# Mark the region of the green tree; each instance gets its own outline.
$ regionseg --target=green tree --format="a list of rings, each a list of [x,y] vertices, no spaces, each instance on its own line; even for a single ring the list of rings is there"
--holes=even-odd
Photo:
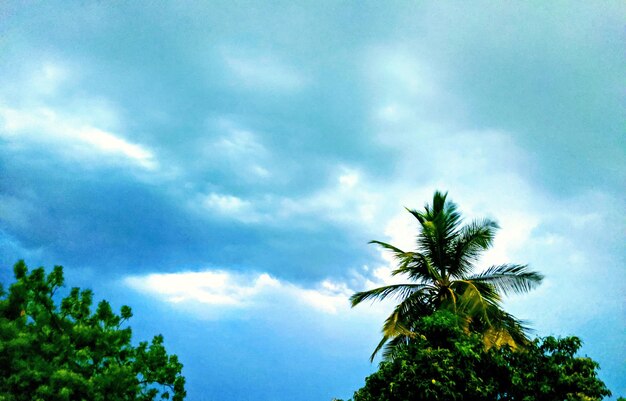
[[[23,260],[14,265],[15,280],[5,292],[0,285],[0,401],[33,401],[82,400],[97,401],[122,400],[145,401],[163,399],[183,400],[186,394],[184,387],[185,379],[181,374],[182,366],[175,355],[168,355],[163,344],[163,337],[159,335],[154,337],[151,342],[141,342],[136,347],[131,345],[131,327],[121,327],[132,315],[129,306],[123,306],[119,315],[115,314],[108,302],[102,300],[92,312],[92,291],[72,288],[67,296],[57,304],[57,291],[64,285],[63,268],[57,265],[47,276],[42,267],[29,271]]]
[[[459,317],[447,311],[441,311],[423,318],[415,325],[416,337],[409,344],[402,344],[397,347],[395,358],[381,362],[379,370],[366,378],[365,386],[354,393],[353,401],[401,401],[410,400],[433,401],[494,401],[528,401],[532,400],[553,401],[598,401],[611,393],[597,376],[598,364],[589,358],[575,356],[581,343],[577,337],[535,339],[522,350],[514,351],[507,345],[485,349],[480,335],[475,333],[467,334],[458,325]]]
[[[504,264],[490,267],[481,273],[471,274],[481,254],[491,246],[498,226],[496,222],[488,219],[478,220],[462,226],[462,220],[455,204],[447,200],[447,194],[436,191],[431,205],[425,204],[424,211],[408,210],[420,224],[416,250],[407,252],[384,242],[372,241],[393,253],[398,262],[398,267],[393,271],[393,275],[404,275],[413,282],[386,286],[354,294],[351,298],[352,307],[366,300],[381,300],[392,296],[400,301],[383,325],[383,337],[371,356],[371,360],[385,346],[384,357],[392,357],[396,346],[409,341],[415,334],[415,326],[423,316],[427,316],[438,310],[448,310],[458,315],[462,326],[468,332],[480,332],[487,346],[507,344],[514,346],[527,343],[526,329],[520,321],[501,308],[501,294],[526,292],[538,285],[544,279],[541,274],[529,270],[526,265]]]
[[[584,401],[596,401],[612,394],[597,376],[599,364],[588,357],[575,356],[583,342],[577,337],[556,338],[552,337],[547,337],[542,339],[537,339],[522,352],[511,352],[507,349],[495,353],[504,361],[503,369],[509,368],[505,384],[506,393],[509,400]]]

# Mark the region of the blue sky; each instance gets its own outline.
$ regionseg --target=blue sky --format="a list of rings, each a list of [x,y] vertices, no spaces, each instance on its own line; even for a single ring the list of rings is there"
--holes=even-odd
[[[349,397],[376,366],[367,362],[389,304],[349,309],[347,299],[351,293],[389,281],[390,259],[366,242],[375,238],[411,248],[417,227],[402,207],[420,208],[436,189],[447,190],[467,218],[492,217],[503,227],[481,266],[502,262],[527,263],[547,276],[541,287],[530,294],[508,298],[505,306],[519,317],[531,320],[538,335],[580,335],[585,343],[583,351],[601,363],[601,376],[616,395],[626,395],[624,293],[626,148],[624,86],[626,71],[624,50],[626,7],[620,1],[531,3],[489,2],[209,2],[8,2],[0,3],[0,279],[8,281],[12,264],[21,257],[31,265],[65,265],[68,284],[93,288],[97,297],[134,307],[132,325],[138,340],[163,332],[169,350],[181,356],[188,381],[189,400],[326,400]]]

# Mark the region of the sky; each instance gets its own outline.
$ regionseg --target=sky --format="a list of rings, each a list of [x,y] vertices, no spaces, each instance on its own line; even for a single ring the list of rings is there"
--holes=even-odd
[[[13,263],[22,258],[32,267],[64,265],[67,285],[94,289],[95,298],[132,306],[135,316],[130,321],[137,342],[162,332],[168,350],[179,355],[187,378],[188,400],[269,401],[348,399],[377,366],[368,362],[391,304],[362,305],[351,310],[348,300],[351,293],[391,282],[392,259],[367,241],[381,240],[412,250],[418,225],[403,207],[421,208],[437,189],[448,192],[467,220],[490,217],[501,225],[493,247],[481,260],[480,269],[503,262],[526,263],[546,276],[542,286],[530,293],[506,298],[505,308],[531,323],[536,335],[579,335],[584,341],[582,352],[601,363],[600,376],[616,396],[626,396],[626,248],[626,136],[624,132],[626,83],[626,6],[620,1],[562,2],[391,2],[100,1],[0,1],[0,280],[9,282]]]

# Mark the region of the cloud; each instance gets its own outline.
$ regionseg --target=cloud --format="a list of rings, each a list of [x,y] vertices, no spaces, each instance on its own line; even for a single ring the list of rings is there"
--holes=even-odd
[[[72,82],[78,79],[81,74],[80,69],[58,57],[53,57],[49,55],[39,55],[39,58],[28,55],[32,57],[20,56],[20,63],[15,65],[8,65],[6,74],[0,78],[2,85],[0,89],[0,98],[6,102],[19,104],[32,103],[41,103],[42,100],[51,101],[63,96],[63,90],[71,86]]]
[[[379,213],[383,206],[382,198],[374,188],[375,184],[371,179],[357,169],[347,167],[343,165],[339,165],[331,170],[331,178],[327,185],[310,194],[297,198],[284,198],[279,201],[281,217],[285,219],[308,216],[339,224],[355,224],[359,226],[368,226],[379,217]]]
[[[117,135],[74,119],[63,116],[51,109],[45,107],[32,109],[18,109],[6,107],[0,107],[0,116],[2,123],[0,134],[5,139],[18,144],[27,144],[52,145],[52,148],[62,153],[67,157],[98,164],[100,160],[93,157],[95,155],[101,156],[106,155],[128,161],[146,170],[154,170],[159,166],[151,151],[140,145],[132,143]]]
[[[252,156],[263,156],[266,152],[265,147],[258,142],[257,135],[252,132],[253,131],[242,129],[229,120],[220,119],[219,125],[228,133],[220,138],[212,144],[217,151],[226,153],[233,157]]]
[[[273,316],[292,309],[306,310],[317,313],[334,315],[349,313],[349,297],[354,291],[345,283],[327,279],[307,287],[276,278],[267,273],[241,273],[223,270],[205,270],[196,272],[187,271],[175,273],[155,273],[142,276],[128,276],[123,281],[125,285],[148,296],[152,296],[171,305],[203,318],[244,318],[272,311]]]
[[[359,290],[402,279],[388,275],[394,263],[366,241],[377,238],[410,250],[415,246],[416,222],[402,207],[420,208],[436,189],[448,190],[466,218],[494,217],[502,228],[479,267],[504,261],[527,263],[546,274],[546,282],[535,292],[508,300],[507,308],[520,317],[532,319],[539,333],[575,333],[594,319],[605,319],[587,341],[592,344],[623,339],[614,318],[621,310],[623,288],[623,194],[618,192],[625,173],[619,86],[622,69],[620,6],[578,8],[492,7],[486,2],[478,13],[444,3],[413,3],[396,7],[338,7],[329,19],[328,7],[295,7],[280,13],[270,7],[242,7],[236,3],[189,9],[187,4],[150,8],[139,2],[128,9],[106,6],[49,7],[48,13],[21,6],[9,21],[6,58],[2,56],[0,84],[0,159],[3,195],[0,199],[0,246],[15,255],[47,252],[45,264],[67,263],[117,277],[131,265],[135,274],[172,272],[179,266],[253,266],[259,273],[212,270],[207,275],[165,275],[152,283],[158,291],[145,292],[178,310],[221,317],[241,313],[253,319],[255,311],[279,317],[292,307],[300,321],[322,315],[333,333],[363,309],[346,311],[344,288]],[[358,324],[342,340],[347,348],[367,330]],[[179,278],[195,295],[161,287]],[[119,167],[127,168],[145,179],[129,179]],[[381,319],[370,325],[373,337],[377,335]],[[203,395],[214,383],[201,379]],[[293,336],[301,339],[296,323]],[[197,289],[194,282],[210,283]]]
[[[57,93],[59,88],[67,81],[70,75],[70,72],[68,68],[57,62],[48,61],[44,61],[37,70],[32,73],[30,87],[33,92],[40,95],[51,95]]]
[[[71,93],[73,86],[81,74],[79,69],[69,67],[69,63],[47,60],[40,61],[28,63],[15,72],[16,79],[6,84],[0,91],[0,136],[12,146],[8,147],[13,150],[36,147],[61,155],[69,160],[93,165],[115,163],[131,164],[148,171],[158,169],[158,163],[152,151],[140,144],[134,143],[110,129],[119,125],[116,114],[104,99],[92,96],[67,96],[64,91]]]
[[[266,166],[272,162],[272,156],[262,141],[262,135],[250,129],[244,127],[230,119],[223,117],[209,122],[208,129],[211,134],[211,139],[201,141],[204,155],[209,155],[203,163],[207,167],[221,169],[230,175],[238,177],[249,183],[253,183],[259,179],[265,179],[271,177],[272,173]]]
[[[231,194],[214,191],[207,193],[196,194],[188,204],[190,209],[200,213],[208,211],[210,216],[218,215],[224,218],[251,224],[261,224],[273,227],[289,226],[312,227],[322,221],[331,224],[370,227],[379,219],[385,207],[384,197],[375,190],[376,184],[356,169],[340,165],[331,170],[332,175],[327,185],[311,193],[300,196],[282,196],[271,193],[260,192],[246,198]]]
[[[359,174],[355,171],[348,170],[343,174],[339,176],[339,183],[345,187],[350,188],[354,187],[358,182],[359,180]]]
[[[279,285],[278,281],[265,274],[253,278],[247,277],[237,277],[225,271],[206,271],[202,272],[190,272],[170,274],[152,274],[142,277],[130,277],[125,279],[125,283],[131,287],[143,292],[154,293],[164,297],[167,302],[179,303],[185,301],[193,301],[217,307],[245,307],[250,305],[253,298],[263,291],[265,287],[274,288]]]
[[[226,65],[235,78],[234,85],[250,89],[258,89],[272,91],[290,92],[299,90],[306,86],[308,80],[294,68],[282,62],[274,56],[265,54],[260,55],[256,54],[251,54],[237,50],[230,49],[224,52],[223,58]]]
[[[245,223],[257,223],[262,219],[251,203],[236,196],[212,192],[207,195],[200,197],[200,202],[203,209],[207,210],[212,214],[229,219],[233,219]]]

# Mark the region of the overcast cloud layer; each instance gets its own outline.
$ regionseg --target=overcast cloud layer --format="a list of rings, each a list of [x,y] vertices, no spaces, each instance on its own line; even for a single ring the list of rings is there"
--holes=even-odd
[[[626,151],[624,86],[626,71],[624,51],[626,8],[622,2],[537,3],[375,2],[320,2],[313,4],[238,2],[134,2],[130,3],[88,2],[5,2],[0,5],[0,256],[2,281],[10,280],[10,266],[20,257],[32,266],[64,264],[69,284],[93,288],[97,296],[133,306],[136,316],[131,323],[138,337],[163,332],[169,349],[183,359],[190,400],[324,400],[349,396],[375,367],[368,362],[388,305],[350,309],[347,299],[353,292],[389,281],[390,259],[366,242],[376,238],[411,249],[417,226],[403,207],[421,208],[436,189],[447,190],[467,218],[492,217],[503,227],[482,266],[503,262],[527,263],[547,276],[543,285],[531,294],[507,299],[509,311],[532,321],[538,335],[580,335],[585,343],[583,351],[601,363],[601,375],[615,395],[626,395],[625,253]]]

